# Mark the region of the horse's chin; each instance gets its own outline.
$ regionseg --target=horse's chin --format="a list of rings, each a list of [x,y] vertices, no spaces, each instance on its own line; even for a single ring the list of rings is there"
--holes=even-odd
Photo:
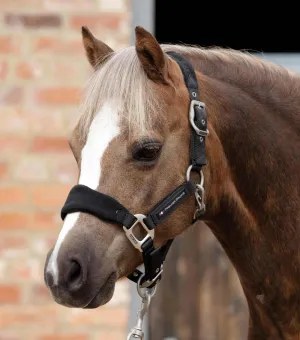
[[[84,307],[82,308],[87,309],[92,309],[97,308],[104,305],[109,302],[112,298],[114,293],[116,281],[116,275],[115,273],[111,275],[110,276],[106,282],[99,290],[92,300]]]

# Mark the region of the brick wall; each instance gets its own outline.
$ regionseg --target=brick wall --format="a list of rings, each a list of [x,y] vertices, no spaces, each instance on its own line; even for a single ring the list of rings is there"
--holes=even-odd
[[[91,70],[85,57],[80,34],[81,25],[87,25],[99,37],[116,49],[128,45],[130,32],[128,5],[129,1],[123,0],[0,0],[0,201],[0,340],[98,340],[103,339],[120,340],[125,338],[128,314],[128,281],[119,282],[113,301],[105,307],[95,310],[88,311],[64,308],[54,303],[45,288],[43,281],[43,267],[46,253],[55,241],[61,226],[59,211],[70,188],[77,181],[77,168],[67,143],[67,138],[76,120],[78,99],[81,90]]]

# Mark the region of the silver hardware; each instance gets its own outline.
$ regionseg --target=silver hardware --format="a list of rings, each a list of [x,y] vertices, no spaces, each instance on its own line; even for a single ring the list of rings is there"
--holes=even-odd
[[[198,184],[196,186],[196,190],[195,195],[196,201],[198,205],[198,206],[195,212],[194,217],[195,218],[199,215],[203,214],[204,213],[206,208],[204,200],[205,192],[204,187]]]
[[[197,96],[196,92],[192,92],[192,96],[195,98]]]
[[[199,174],[200,174],[200,183],[198,184],[196,184],[196,188],[195,195],[197,206],[194,216],[194,219],[199,215],[204,213],[206,208],[205,203],[205,199],[204,180],[204,175],[202,169]],[[186,177],[187,181],[190,181],[190,176],[193,165],[190,165],[188,169],[187,170]]]
[[[144,276],[144,273],[139,279],[137,286],[138,293],[142,299],[141,306],[140,310],[138,311],[137,318],[137,322],[136,324],[128,335],[127,340],[137,339],[142,340],[144,339],[144,333],[142,328],[143,326],[143,321],[146,314],[149,308],[151,301],[152,298],[156,291],[156,287],[155,285],[152,289],[146,288],[143,292],[141,286],[141,281]]]
[[[133,216],[135,216],[137,220],[134,223],[129,229],[124,226],[123,225],[123,230],[124,230],[127,237],[132,244],[135,248],[142,252],[142,246],[149,238],[154,239],[154,230],[150,230],[146,225],[143,220],[147,217],[146,216],[141,214],[137,214]],[[133,234],[133,230],[139,223],[147,233],[147,235],[141,240],[137,239],[135,235]]]
[[[156,282],[159,277],[163,272],[163,266],[162,264],[161,268],[156,270],[157,275],[151,280],[144,281],[141,285],[142,288],[147,288],[151,286],[154,282]]]
[[[203,140],[203,137],[200,137],[200,141],[202,144]]]
[[[208,136],[209,132],[208,130],[201,130],[196,126],[194,121],[195,117],[195,111],[194,107],[197,106],[201,107],[199,108],[204,108],[205,106],[205,104],[203,102],[195,100],[192,100],[190,106],[189,115],[189,119],[192,126],[197,134],[201,136]]]
[[[193,165],[190,165],[187,170],[186,175],[187,182],[188,181],[190,181],[190,174],[193,167]],[[202,186],[203,188],[204,182],[204,175],[202,170],[199,172],[200,176],[200,186]]]
[[[202,125],[205,125],[205,120],[203,118],[201,121]]]
[[[137,290],[140,297],[143,298],[145,296],[145,292],[147,291],[151,293],[151,298],[156,292],[156,284],[155,286],[151,288],[145,287],[143,286],[142,279],[144,278],[145,274],[144,272],[140,277],[137,283]],[[156,280],[154,279],[153,279],[152,283]]]

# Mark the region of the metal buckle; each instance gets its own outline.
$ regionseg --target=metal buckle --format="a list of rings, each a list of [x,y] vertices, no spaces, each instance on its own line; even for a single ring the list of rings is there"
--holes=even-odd
[[[190,122],[196,133],[196,134],[204,137],[208,136],[209,132],[208,129],[204,130],[199,129],[196,125],[194,120],[195,118],[195,110],[194,108],[196,105],[203,109],[205,108],[205,104],[203,102],[195,100],[192,100],[190,104],[189,117]]]
[[[134,223],[129,229],[124,226],[123,225],[123,230],[124,230],[127,237],[134,247],[140,251],[140,252],[144,251],[142,250],[142,246],[150,237],[153,241],[154,237],[154,230],[150,230],[143,221],[146,216],[142,214],[135,214],[136,219],[137,219]],[[133,233],[132,231],[139,223],[147,233],[147,235],[141,240],[137,239]]]

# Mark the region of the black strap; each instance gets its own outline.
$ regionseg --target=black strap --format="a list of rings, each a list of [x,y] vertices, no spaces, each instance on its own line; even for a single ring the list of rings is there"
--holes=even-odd
[[[143,256],[145,271],[144,273],[137,269],[131,274],[127,278],[136,283],[137,283],[140,277],[144,274],[142,282],[146,282],[148,281],[153,283],[148,286],[149,289],[153,286],[161,279],[162,273],[161,269],[164,262],[166,258],[168,252],[174,240],[173,239],[166,241],[166,244],[159,248],[155,248],[151,239],[149,242],[145,243],[143,251]],[[156,278],[155,282],[153,280]]]
[[[188,181],[178,187],[172,192],[157,204],[148,214],[144,221],[149,229],[153,229],[175,210],[189,195],[195,193],[195,186],[192,182]]]
[[[61,211],[61,217],[63,221],[67,214],[80,211],[91,214],[95,216],[100,219],[111,222],[123,225],[128,228],[132,226],[136,219],[123,205],[113,198],[109,196],[102,193],[96,191],[84,185],[75,185],[71,190],[63,207]]]
[[[191,102],[195,100],[200,101],[198,85],[196,74],[191,62],[179,54],[174,52],[168,52],[167,54],[169,55],[177,62],[181,69],[187,89],[188,90]],[[205,141],[205,136],[198,135],[192,127],[191,135],[190,150],[190,164],[193,165],[193,170],[200,172],[202,166],[206,164]],[[194,105],[194,110],[195,114],[194,121],[195,125],[202,131],[207,131],[207,120],[205,107],[203,103],[203,105]]]
[[[116,223],[129,228],[133,225],[137,218],[127,210],[120,202],[109,196],[91,189],[84,185],[75,185],[71,190],[61,211],[61,217],[64,221],[66,215],[77,211],[88,213],[106,221]],[[144,221],[149,229],[153,229],[170,214],[191,194],[195,193],[195,186],[192,182],[187,181],[172,192],[157,204],[147,216]]]
[[[67,214],[80,211],[91,214],[100,219],[122,225],[129,229],[136,221],[136,217],[129,212],[120,202],[109,196],[91,189],[84,185],[77,185],[72,188],[62,209],[61,214],[63,221]],[[187,181],[177,188],[157,204],[151,211],[143,221],[149,229],[153,229],[176,209],[180,204],[184,202],[186,198],[195,192],[195,186],[192,182]],[[169,240],[164,246],[155,249],[152,238],[148,238],[148,240],[142,245],[142,249],[145,271],[142,281],[142,283],[148,281],[153,283],[149,287],[155,284],[161,276],[160,272],[165,259],[173,240]],[[139,271],[133,273],[127,277],[135,282],[144,274]]]

